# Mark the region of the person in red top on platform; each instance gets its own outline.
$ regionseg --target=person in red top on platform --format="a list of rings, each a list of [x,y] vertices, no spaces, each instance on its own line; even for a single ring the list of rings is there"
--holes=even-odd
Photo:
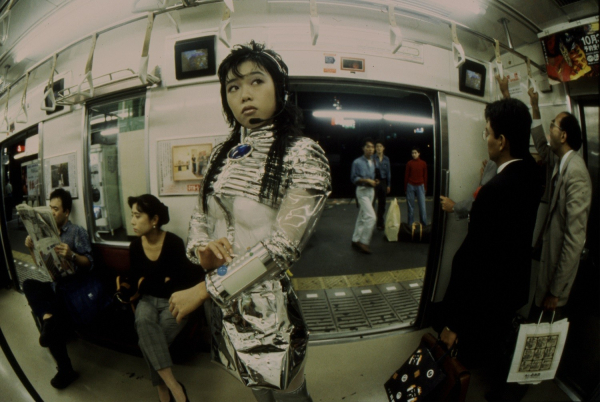
[[[408,209],[408,223],[410,227],[414,221],[414,206],[415,196],[418,198],[420,217],[422,225],[427,225],[427,217],[425,203],[425,198],[427,182],[427,163],[420,159],[420,149],[417,147],[413,147],[411,153],[413,159],[407,163],[404,183]]]

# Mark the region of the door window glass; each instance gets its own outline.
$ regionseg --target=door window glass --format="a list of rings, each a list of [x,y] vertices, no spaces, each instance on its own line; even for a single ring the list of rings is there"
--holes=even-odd
[[[128,241],[128,236],[134,235],[130,222],[129,208],[127,202],[128,197],[148,193],[147,179],[145,133],[145,95],[91,106],[88,113],[88,124],[90,144],[89,151],[89,176],[92,206],[92,224],[95,241]]]

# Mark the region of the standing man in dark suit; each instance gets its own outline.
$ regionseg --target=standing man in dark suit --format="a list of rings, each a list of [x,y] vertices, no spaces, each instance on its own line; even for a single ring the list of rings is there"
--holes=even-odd
[[[467,367],[484,366],[499,368],[496,377],[499,383],[506,382],[501,355],[504,342],[511,328],[511,322],[517,310],[528,302],[531,262],[531,246],[537,210],[541,196],[542,188],[538,180],[537,166],[529,152],[529,134],[532,120],[526,105],[516,99],[504,99],[488,105],[485,110],[487,143],[489,156],[498,166],[497,175],[481,188],[476,197],[471,209],[467,236],[453,258],[451,279],[435,325],[443,342],[450,347],[459,340],[459,356]]]
[[[529,92],[531,100],[534,125],[531,131],[537,151],[546,163],[549,174],[545,198],[549,204],[549,208],[541,235],[542,249],[534,302],[529,318],[538,319],[542,310],[556,312],[555,320],[566,317],[565,308],[578,268],[581,255],[586,239],[587,225],[591,207],[592,189],[590,177],[584,160],[577,152],[582,144],[581,128],[576,118],[568,112],[561,112],[551,121],[549,129],[549,145],[541,124],[538,102],[538,95],[532,88]]]

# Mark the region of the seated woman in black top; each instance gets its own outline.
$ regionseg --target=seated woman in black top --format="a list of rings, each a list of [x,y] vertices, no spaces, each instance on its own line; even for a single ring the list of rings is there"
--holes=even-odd
[[[168,347],[185,325],[185,321],[178,324],[169,311],[169,298],[173,292],[187,288],[202,281],[203,271],[199,266],[195,270],[187,258],[183,240],[176,235],[162,230],[161,226],[169,222],[168,208],[153,195],[146,194],[136,197],[129,197],[128,202],[132,210],[132,218],[131,223],[138,238],[130,243],[130,274],[121,284],[121,288],[137,285],[141,297],[135,312],[135,323],[141,349],[150,369],[152,384],[157,387],[160,401],[165,402],[170,401],[172,396],[175,401],[182,402],[187,400],[185,389],[175,378],[171,369],[172,363]]]

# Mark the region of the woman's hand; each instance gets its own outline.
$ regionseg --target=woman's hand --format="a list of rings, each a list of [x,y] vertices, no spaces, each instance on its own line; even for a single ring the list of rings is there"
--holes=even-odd
[[[219,267],[225,263],[231,262],[232,260],[233,249],[227,238],[224,237],[214,241],[209,242],[206,247],[198,247],[196,251],[201,266],[208,271]]]
[[[204,302],[210,298],[210,296],[206,289],[206,284],[204,281],[199,284],[191,288],[173,293],[169,300],[169,310],[176,319],[177,323],[181,322],[183,318],[200,307]]]

